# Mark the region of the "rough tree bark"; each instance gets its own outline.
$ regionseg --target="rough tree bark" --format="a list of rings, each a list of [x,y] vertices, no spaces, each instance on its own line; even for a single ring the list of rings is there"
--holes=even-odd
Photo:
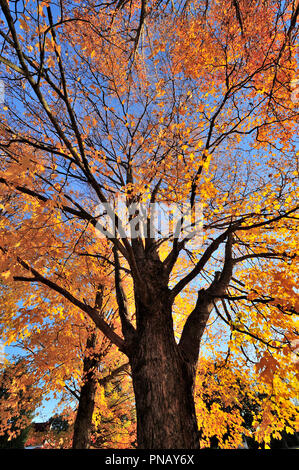
[[[73,449],[85,449],[89,448],[90,442],[90,436],[92,425],[92,419],[95,403],[95,395],[97,387],[97,381],[96,370],[98,366],[98,359],[93,356],[92,353],[96,344],[97,334],[96,329],[89,334],[87,341],[86,348],[87,353],[84,358],[83,373],[84,382],[80,391],[78,407],[74,425],[73,444]]]
[[[196,306],[186,321],[179,343],[175,339],[172,316],[173,292],[168,288],[169,277],[166,267],[153,252],[139,264],[143,267],[142,274],[143,284],[142,288],[135,282],[136,329],[131,327],[128,319],[119,276],[117,272],[118,263],[115,252],[116,282],[120,312],[122,316],[123,328],[131,370],[136,403],[137,421],[137,439],[139,448],[154,449],[199,449],[199,433],[195,411],[194,394],[194,383],[200,343],[207,321],[217,299],[224,294],[232,274],[232,238],[229,234],[226,244],[226,256],[222,272],[217,272],[214,280],[208,289],[199,290]],[[139,251],[135,246],[135,253]]]
[[[137,417],[137,439],[139,448],[155,449],[172,448],[197,448],[199,444],[197,424],[193,396],[193,375],[188,364],[184,359],[175,341],[172,325],[171,311],[167,302],[160,308],[156,299],[154,299],[151,308],[147,310],[139,327],[138,338],[130,359],[135,396]]]

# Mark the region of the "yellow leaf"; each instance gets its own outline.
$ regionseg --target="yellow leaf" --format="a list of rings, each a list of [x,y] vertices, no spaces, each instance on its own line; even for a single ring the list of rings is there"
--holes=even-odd
[[[1,276],[5,278],[6,280],[10,275],[10,271],[8,271],[10,270],[6,271],[2,273],[1,272]]]
[[[19,20],[20,24],[20,28],[27,32],[28,32],[30,28],[29,27],[28,23],[25,20],[21,19]]]

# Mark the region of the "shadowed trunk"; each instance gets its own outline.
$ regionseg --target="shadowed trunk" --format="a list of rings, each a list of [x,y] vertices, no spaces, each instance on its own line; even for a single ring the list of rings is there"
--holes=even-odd
[[[117,251],[114,247],[115,269],[115,287],[125,344],[123,351],[127,354],[130,363],[135,397],[137,420],[137,440],[139,448],[152,449],[198,449],[200,445],[194,398],[194,384],[201,339],[211,312],[217,301],[225,292],[232,274],[233,265],[232,256],[233,239],[229,231],[225,236],[220,237],[213,247],[206,250],[207,255],[203,255],[202,267],[210,256],[210,252],[218,248],[219,244],[227,238],[225,249],[225,260],[222,271],[215,273],[215,278],[208,288],[199,290],[196,305],[186,320],[179,343],[175,338],[173,320],[173,305],[176,297],[190,280],[188,275],[176,284],[175,288],[169,289],[169,276],[178,255],[178,243],[176,243],[174,252],[162,262],[152,240],[146,238],[144,247],[141,239],[132,238],[132,247],[134,251],[135,260],[132,264],[133,275],[136,325],[132,325],[120,276],[120,265]],[[201,265],[191,274],[196,275]]]
[[[137,422],[137,439],[139,448],[154,449],[187,449],[199,447],[199,439],[193,394],[195,369],[185,357],[175,340],[172,315],[172,303],[171,295],[168,285],[168,277],[162,269],[160,261],[147,262],[149,267],[148,271],[143,270],[143,277],[146,282],[146,292],[135,288],[136,328],[135,337],[131,344],[129,358],[131,367],[136,406]]]
[[[92,353],[96,344],[96,340],[97,336],[95,331],[88,336],[86,347],[86,354],[84,358],[83,372],[84,376],[84,383],[81,388],[77,413],[74,426],[73,443],[73,449],[85,449],[89,448],[90,442],[90,436],[92,424],[92,419],[95,403],[95,396],[97,385],[96,369],[98,365],[98,360],[92,356]]]
[[[137,421],[137,439],[139,448],[154,449],[187,449],[199,447],[199,439],[193,395],[193,374],[183,358],[175,341],[173,332],[169,317],[165,312],[157,311],[154,319],[151,315],[150,321],[145,324],[142,332],[139,337],[138,346],[133,354],[130,362],[131,366],[136,405]]]
[[[154,449],[198,449],[200,445],[194,398],[194,384],[201,339],[211,312],[217,300],[225,291],[232,273],[232,259],[231,255],[232,239],[230,236],[226,245],[226,257],[222,272],[216,272],[214,280],[208,288],[199,290],[196,304],[185,323],[179,343],[175,340],[172,311],[175,290],[170,290],[168,286],[169,279],[167,270],[158,258],[153,256],[139,265],[139,269],[142,274],[142,284],[135,283],[136,328],[133,333],[129,329],[125,315],[123,315],[123,331],[130,345],[128,352],[131,367],[136,406],[137,420],[137,439],[139,448]]]

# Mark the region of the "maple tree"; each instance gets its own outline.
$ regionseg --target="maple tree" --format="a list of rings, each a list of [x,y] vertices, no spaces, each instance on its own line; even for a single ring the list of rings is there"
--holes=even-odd
[[[5,363],[1,368],[0,387],[0,448],[23,448],[26,441],[35,409],[40,404],[42,395],[40,388],[33,385],[27,375],[26,366],[22,358],[14,362]]]
[[[286,436],[296,435],[296,430],[298,426],[298,419],[296,405],[294,400],[289,400],[286,383],[280,383],[281,377],[277,374],[274,381],[263,382],[259,374],[255,374],[246,364],[241,362],[239,355],[224,363],[223,357],[216,362],[201,359],[198,370],[197,385],[195,389],[195,398],[200,434],[201,447],[210,447],[234,449],[241,447],[246,443],[249,447],[262,448],[269,448],[275,439],[279,441]],[[295,394],[297,388],[291,385]]]
[[[129,447],[134,439],[135,430],[131,386],[127,373],[128,363],[123,363],[117,367],[117,358],[114,357],[113,352],[108,355],[111,343],[104,349],[102,343],[100,354],[97,346],[99,335],[95,328],[88,336],[84,355],[81,387],[79,391],[67,388],[78,401],[78,406],[75,417],[72,447],[81,449],[98,446],[103,447]]]
[[[118,441],[119,432],[122,434],[123,442],[128,445],[134,438],[134,419],[130,403],[130,382],[126,373],[128,363],[119,364],[119,359],[110,341],[104,336],[85,318],[75,314],[70,308],[62,309],[59,299],[44,299],[44,305],[50,302],[48,318],[44,307],[42,317],[36,316],[33,324],[30,320],[25,334],[18,323],[13,324],[11,315],[7,318],[7,304],[17,312],[30,319],[40,308],[35,298],[31,295],[31,305],[25,303],[20,307],[17,291],[10,292],[10,304],[8,300],[8,292],[6,288],[2,295],[4,309],[1,313],[1,336],[8,338],[8,344],[15,338],[14,347],[21,350],[21,361],[23,372],[31,386],[43,391],[44,401],[53,398],[58,400],[57,407],[67,413],[71,425],[69,431],[63,435],[58,434],[51,429],[47,433],[37,434],[32,431],[29,441],[30,445],[47,441],[47,447],[60,446],[78,448],[88,448],[91,444],[90,437],[92,431],[94,441],[98,433],[93,427],[101,428],[100,432],[105,438],[103,442],[108,446]],[[95,296],[97,307],[107,308],[110,298],[109,289],[100,286]],[[104,387],[109,387],[109,382],[118,380],[118,392],[112,392],[110,400],[105,398]],[[1,433],[10,428],[9,411],[13,417],[16,413],[14,405],[6,408],[6,428],[3,421]],[[105,317],[109,323],[113,324],[113,310],[109,310]],[[126,426],[119,430],[121,424],[119,417],[126,417]],[[15,389],[22,389],[22,381],[16,381]],[[118,410],[112,420],[112,411],[119,402]],[[77,402],[76,409],[70,412],[69,407],[74,408]]]
[[[3,281],[10,286],[18,285],[18,297],[30,307],[25,315],[19,315],[16,299],[6,300],[10,339],[33,328],[35,320],[42,321],[44,309],[50,313],[52,298],[59,307],[89,318],[130,363],[136,405],[138,446],[142,448],[198,448],[204,405],[201,399],[193,400],[199,353],[204,354],[203,338],[209,337],[209,321],[215,317],[224,332],[219,342],[245,370],[252,361],[256,363],[252,384],[258,375],[267,393],[272,388],[279,399],[265,401],[254,431],[258,441],[267,440],[279,422],[282,427],[295,413],[290,400],[296,389],[296,361],[291,359],[297,333],[296,277],[298,269],[296,246],[298,155],[295,139],[297,128],[296,91],[292,85],[296,76],[296,44],[299,7],[297,1],[202,1],[178,3],[139,1],[102,3],[92,2],[23,2],[16,8],[1,0],[1,72],[5,85],[5,100],[0,123],[1,175],[1,266]],[[107,282],[114,291],[120,324],[111,326],[90,294]],[[176,208],[176,217],[170,217],[168,232],[155,230],[155,205]],[[243,428],[239,414],[229,413],[236,434]],[[185,206],[191,208],[191,230],[184,231]],[[114,278],[103,273],[99,260],[105,260]],[[193,215],[200,206],[202,226]],[[227,360],[232,374],[237,365]],[[123,209],[118,206],[119,197],[125,202]],[[214,406],[215,418],[222,412]],[[221,387],[228,383],[223,375]]]

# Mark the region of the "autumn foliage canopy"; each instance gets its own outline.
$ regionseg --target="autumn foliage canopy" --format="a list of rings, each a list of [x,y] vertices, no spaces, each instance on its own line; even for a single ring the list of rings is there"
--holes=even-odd
[[[260,445],[269,445],[271,438],[298,431],[298,416],[294,400],[298,392],[298,362],[295,351],[298,337],[298,142],[298,2],[294,0],[202,0],[179,2],[141,0],[100,2],[59,0],[10,2],[1,0],[0,41],[0,77],[5,86],[5,101],[0,107],[0,248],[1,294],[0,329],[3,342],[22,345],[30,374],[24,376],[44,393],[63,393],[64,399],[84,385],[84,360],[88,335],[96,329],[97,341],[93,353],[97,359],[98,388],[93,422],[101,446],[133,446],[152,448],[184,448],[209,447],[215,437],[219,447],[237,448],[245,436],[253,436]],[[129,362],[112,405],[100,386],[102,378]],[[167,228],[151,230],[156,207],[168,221]],[[105,418],[113,421],[112,435],[101,440]],[[182,230],[186,207],[190,208],[192,230]],[[176,215],[169,216],[169,208],[176,209]]]

